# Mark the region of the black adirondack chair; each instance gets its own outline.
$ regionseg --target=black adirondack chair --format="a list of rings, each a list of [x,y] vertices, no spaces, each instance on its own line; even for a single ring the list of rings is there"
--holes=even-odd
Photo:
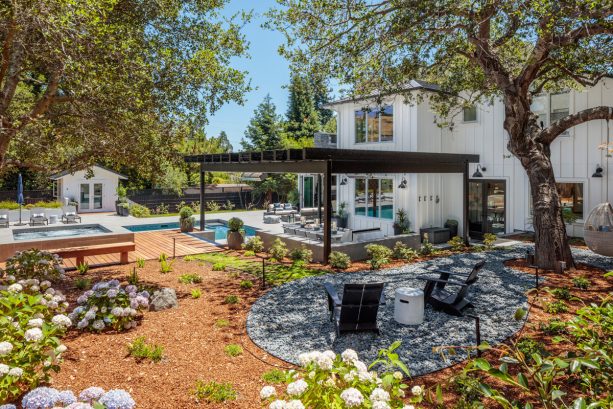
[[[328,299],[328,306],[330,314],[330,320],[335,323],[336,331],[338,336],[345,332],[362,331],[373,331],[379,334],[379,330],[377,324],[377,317],[379,306],[385,304],[383,289],[384,283],[366,284],[344,284],[342,299],[340,298],[334,286],[330,283],[324,284]]]
[[[423,275],[417,277],[426,280],[424,292],[424,298],[425,302],[430,304],[436,310],[441,310],[451,315],[458,316],[464,316],[463,311],[469,307],[474,307],[470,300],[466,298],[469,292],[470,287],[478,280],[478,273],[485,266],[485,261],[479,261],[468,274],[459,272],[454,272],[443,270],[437,270],[433,272],[440,274],[438,279]]]

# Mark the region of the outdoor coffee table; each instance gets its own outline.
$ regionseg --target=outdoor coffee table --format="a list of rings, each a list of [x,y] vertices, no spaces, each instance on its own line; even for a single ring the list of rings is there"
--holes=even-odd
[[[404,325],[418,325],[424,322],[424,292],[420,289],[409,287],[400,287],[395,290],[394,317],[395,321]]]

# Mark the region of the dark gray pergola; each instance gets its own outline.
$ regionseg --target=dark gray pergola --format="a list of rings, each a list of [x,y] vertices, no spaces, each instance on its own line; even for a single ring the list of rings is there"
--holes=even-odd
[[[327,260],[331,250],[331,224],[332,212],[331,183],[333,174],[346,174],[367,173],[371,174],[392,173],[463,173],[463,211],[464,219],[463,234],[465,242],[468,243],[468,197],[469,163],[478,163],[479,155],[440,153],[410,152],[318,148],[303,148],[304,149],[270,150],[271,151],[191,155],[184,158],[187,163],[200,163],[200,229],[204,230],[205,220],[204,204],[205,200],[204,180],[206,171],[223,172],[302,173],[323,174],[324,220],[324,260]]]

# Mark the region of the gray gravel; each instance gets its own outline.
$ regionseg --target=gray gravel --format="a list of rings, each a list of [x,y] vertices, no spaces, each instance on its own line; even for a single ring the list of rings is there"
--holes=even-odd
[[[526,246],[518,246],[511,249],[504,249],[486,253],[462,254],[390,269],[337,274],[305,278],[275,288],[255,302],[247,318],[247,332],[251,339],[259,346],[274,356],[291,363],[297,363],[297,356],[302,352],[331,349],[339,353],[348,348],[355,349],[366,362],[372,361],[380,349],[387,347],[396,340],[402,340],[402,344],[398,351],[403,361],[408,364],[412,375],[416,376],[438,370],[464,359],[460,354],[447,361],[432,351],[433,347],[444,345],[475,345],[474,319],[455,317],[434,310],[426,305],[424,324],[417,326],[402,326],[393,321],[394,292],[397,287],[423,287],[424,282],[415,276],[440,268],[462,271],[472,267],[477,260],[486,259],[487,263],[481,273],[479,281],[473,286],[470,297],[475,305],[474,313],[480,316],[482,340],[494,344],[503,341],[521,329],[523,322],[514,321],[513,316],[518,307],[527,308],[525,291],[534,286],[534,277],[505,267],[502,262],[511,258],[524,257]],[[379,326],[382,335],[371,333],[344,334],[338,339],[328,317],[326,296],[323,287],[324,282],[333,282],[341,293],[344,283],[384,282],[387,302],[379,311]],[[599,256],[587,251],[576,251],[576,260],[613,270],[613,259]]]

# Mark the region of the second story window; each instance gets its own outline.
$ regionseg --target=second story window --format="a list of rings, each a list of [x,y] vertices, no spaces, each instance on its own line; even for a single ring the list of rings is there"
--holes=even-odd
[[[477,108],[478,107],[474,106],[463,107],[463,122],[466,123],[477,122]]]
[[[355,111],[355,143],[374,142],[382,142],[393,141],[393,106],[385,106],[377,109],[367,110],[359,110]]]
[[[563,93],[537,95],[533,99],[531,107],[532,112],[538,115],[539,126],[546,127],[552,123],[568,115],[569,115],[570,95],[567,91]],[[559,136],[569,136],[569,132],[566,131]]]

